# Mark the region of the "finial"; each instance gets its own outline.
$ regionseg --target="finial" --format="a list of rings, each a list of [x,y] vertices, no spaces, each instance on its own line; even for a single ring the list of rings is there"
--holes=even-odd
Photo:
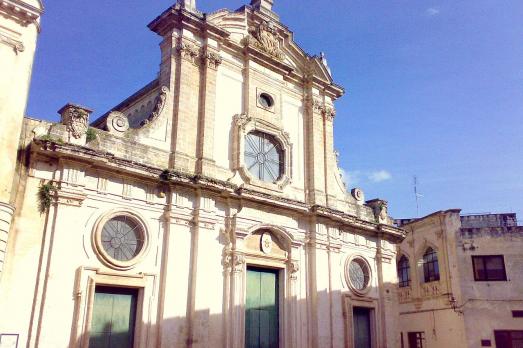
[[[192,10],[196,10],[196,0],[177,0],[178,5],[179,4],[184,8],[190,11]]]
[[[265,10],[272,11],[272,9],[274,1],[272,0],[251,0],[251,6],[258,10]]]

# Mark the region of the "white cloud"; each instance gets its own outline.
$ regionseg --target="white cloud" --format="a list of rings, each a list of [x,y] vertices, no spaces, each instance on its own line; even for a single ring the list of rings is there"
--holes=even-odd
[[[429,8],[425,11],[426,15],[432,17],[432,16],[436,16],[440,14],[440,10],[439,9],[435,7],[430,7],[432,8]]]
[[[359,171],[347,171],[342,168],[339,168],[341,176],[347,187],[353,187],[359,183],[361,176],[361,172]]]
[[[372,172],[368,175],[368,179],[373,182],[377,183],[389,180],[393,177],[392,176],[388,171],[384,170],[381,170]]]

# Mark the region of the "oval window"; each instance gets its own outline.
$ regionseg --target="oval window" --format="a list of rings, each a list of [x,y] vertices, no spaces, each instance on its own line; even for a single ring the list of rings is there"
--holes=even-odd
[[[264,108],[268,108],[266,109],[272,108],[274,104],[274,100],[273,99],[269,94],[265,93],[261,93],[259,96],[259,104]]]

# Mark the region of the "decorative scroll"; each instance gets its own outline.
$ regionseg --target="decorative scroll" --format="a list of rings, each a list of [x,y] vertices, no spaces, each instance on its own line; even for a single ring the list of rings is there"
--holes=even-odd
[[[164,109],[166,104],[167,97],[169,93],[169,88],[165,86],[162,86],[160,92],[158,96],[155,100],[155,105],[152,111],[152,112],[148,118],[141,122],[141,126],[144,126],[154,121],[160,116]]]

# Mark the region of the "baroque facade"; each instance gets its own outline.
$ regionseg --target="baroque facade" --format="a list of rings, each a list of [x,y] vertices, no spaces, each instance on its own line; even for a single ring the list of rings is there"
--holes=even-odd
[[[415,348],[438,347],[489,347],[506,348],[519,347],[523,342],[523,279],[521,275],[523,238],[523,227],[517,225],[516,214],[487,214],[460,216],[460,209],[436,212],[423,218],[412,220],[398,220],[397,224],[407,230],[407,238],[398,246],[399,304],[399,329],[403,347]]]
[[[235,11],[221,10],[206,15],[198,11],[194,1],[179,1],[147,26],[162,38],[159,77],[90,124],[91,109],[70,103],[59,109],[60,123],[23,118],[23,111],[1,110],[19,128],[0,130],[11,146],[1,148],[11,159],[2,199],[10,217],[2,227],[2,258],[5,262],[0,281],[0,313],[0,329],[1,344],[16,339],[19,347],[399,347],[396,262],[396,245],[406,236],[387,214],[387,202],[379,199],[365,201],[362,190],[354,189],[348,194],[339,172],[333,144],[334,102],[344,91],[334,82],[323,57],[307,55],[293,40],[293,35],[272,10],[273,0],[255,0]],[[24,73],[30,72],[38,23],[36,19],[22,27],[32,32],[27,44]],[[0,62],[7,71],[16,62]],[[0,0],[0,4],[23,2],[19,0]],[[25,99],[16,101],[16,107],[25,106]],[[8,52],[16,58],[19,50]],[[1,23],[12,21],[8,16]]]

